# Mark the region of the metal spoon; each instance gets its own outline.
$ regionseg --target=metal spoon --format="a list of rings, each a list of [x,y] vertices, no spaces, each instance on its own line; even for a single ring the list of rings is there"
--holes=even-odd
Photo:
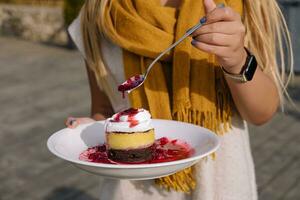
[[[170,46],[166,49],[158,56],[156,58],[149,66],[144,74],[136,75],[127,80],[118,87],[118,90],[122,92],[123,92],[123,97],[125,91],[128,93],[141,86],[145,81],[150,71],[154,65],[161,57],[179,44],[185,39],[189,36],[195,31],[200,28],[203,24],[205,24],[207,20],[206,16],[202,17],[204,18],[201,18],[200,22],[188,30],[183,36]],[[222,4],[218,4],[216,8],[222,8],[226,5]]]

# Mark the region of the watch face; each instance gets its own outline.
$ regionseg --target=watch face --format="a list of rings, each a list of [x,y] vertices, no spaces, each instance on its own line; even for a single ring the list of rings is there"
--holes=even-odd
[[[253,77],[257,67],[257,63],[256,59],[252,54],[249,59],[248,65],[244,72],[244,76],[246,77],[247,81],[251,81]]]

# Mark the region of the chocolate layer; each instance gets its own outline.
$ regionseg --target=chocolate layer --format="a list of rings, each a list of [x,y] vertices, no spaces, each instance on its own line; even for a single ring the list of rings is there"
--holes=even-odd
[[[108,151],[108,158],[115,161],[119,162],[132,163],[136,163],[148,161],[152,159],[153,153],[153,146],[150,146],[150,147],[139,149],[122,150],[110,149]]]

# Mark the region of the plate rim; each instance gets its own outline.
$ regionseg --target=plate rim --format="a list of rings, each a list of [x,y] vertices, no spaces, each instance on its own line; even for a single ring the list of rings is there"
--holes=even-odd
[[[47,141],[47,147],[49,151],[57,157],[72,163],[73,164],[82,165],[90,167],[104,168],[113,169],[130,169],[153,168],[171,166],[175,165],[182,164],[198,160],[211,154],[215,152],[220,146],[220,141],[218,137],[215,133],[208,129],[200,126],[189,123],[178,121],[173,120],[157,119],[152,119],[152,121],[158,121],[156,122],[162,121],[160,122],[166,121],[174,123],[179,123],[184,124],[189,126],[193,126],[208,131],[204,134],[207,134],[214,138],[215,138],[215,147],[211,149],[211,150],[204,154],[179,160],[167,162],[160,163],[144,164],[113,164],[97,163],[79,160],[71,159],[63,155],[58,153],[55,149],[53,142],[53,138],[60,134],[63,131],[68,129],[70,128],[64,128],[57,131],[50,136]],[[98,121],[81,125],[77,127],[79,127],[88,126],[97,123],[103,123],[106,121],[104,120],[100,121]]]

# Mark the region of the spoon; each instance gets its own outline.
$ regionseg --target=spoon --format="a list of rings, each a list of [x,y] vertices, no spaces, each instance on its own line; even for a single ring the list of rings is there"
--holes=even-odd
[[[189,36],[195,31],[200,28],[203,24],[205,24],[207,20],[206,16],[205,16],[200,19],[200,22],[188,30],[183,36],[170,46],[166,49],[159,55],[156,58],[149,66],[144,74],[136,75],[130,78],[120,85],[118,87],[118,91],[122,92],[123,94],[123,99],[125,95],[125,92],[129,93],[135,89],[141,86],[145,81],[149,73],[156,62],[165,54],[171,50],[179,44],[185,39]],[[226,6],[223,4],[218,4],[216,8],[222,8]]]

